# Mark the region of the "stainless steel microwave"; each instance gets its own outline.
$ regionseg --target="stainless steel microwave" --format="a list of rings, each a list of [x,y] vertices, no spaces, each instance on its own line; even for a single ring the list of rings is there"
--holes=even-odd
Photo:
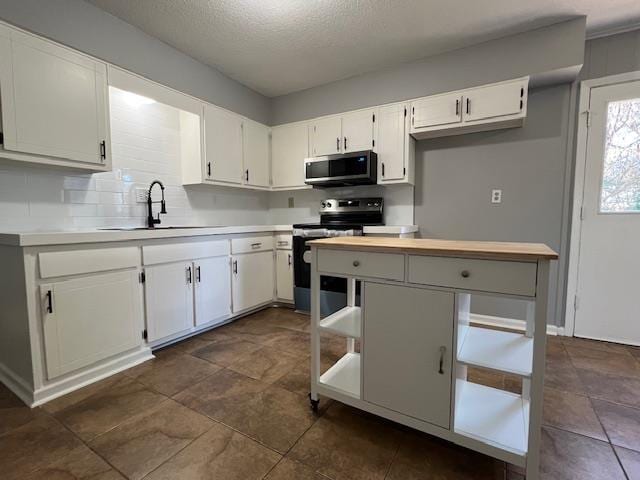
[[[305,159],[305,183],[317,187],[330,187],[373,184],[377,184],[377,154],[371,150],[309,158]]]

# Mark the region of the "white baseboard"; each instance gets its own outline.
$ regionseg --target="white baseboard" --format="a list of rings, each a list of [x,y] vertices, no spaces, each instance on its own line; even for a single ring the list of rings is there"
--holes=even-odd
[[[490,326],[506,328],[521,331],[526,331],[526,322],[522,320],[510,318],[470,313],[469,320],[474,323]],[[560,327],[553,325],[547,325],[547,335],[555,335],[564,336],[565,332],[564,327]]]

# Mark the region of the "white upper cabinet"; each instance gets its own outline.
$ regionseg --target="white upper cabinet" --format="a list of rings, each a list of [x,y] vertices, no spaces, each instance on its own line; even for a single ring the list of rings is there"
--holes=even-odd
[[[411,119],[410,134],[417,139],[433,138],[441,136],[454,135],[522,126],[526,115],[528,77],[418,99],[411,102]]]
[[[311,156],[320,156],[340,153],[343,151],[342,144],[342,119],[339,115],[334,117],[328,117],[317,119],[311,122],[309,126],[309,131]]]
[[[70,166],[95,170],[107,170],[110,166],[110,148],[108,120],[108,94],[106,76],[106,64],[53,43],[0,24],[0,89],[5,156],[15,159]],[[28,155],[12,157],[11,152]],[[49,161],[40,155],[54,160]]]
[[[448,125],[462,122],[462,96],[459,92],[451,94],[439,95],[418,100],[412,103],[412,123],[414,128],[428,127],[442,125]]]
[[[374,131],[375,113],[375,109],[370,109],[349,113],[342,116],[342,149],[344,153],[368,150],[373,148]]]
[[[298,123],[274,127],[271,133],[271,144],[272,184],[273,188],[283,189],[304,186],[304,159],[309,157],[308,127],[307,123]]]
[[[269,127],[250,120],[243,120],[243,152],[244,182],[246,185],[269,188],[270,183],[269,154],[270,148]]]
[[[413,145],[415,141],[407,134],[407,104],[394,104],[385,106],[379,108],[376,117],[377,132],[374,150],[378,156],[378,183],[382,184],[389,183],[412,183],[414,163]]]
[[[205,155],[204,166],[204,179],[231,184],[241,184],[244,178],[243,169],[243,146],[242,117],[209,104],[204,104]]]
[[[525,91],[527,87],[526,83],[522,81],[515,81],[517,82],[506,83],[478,88],[468,91],[465,96],[464,107],[464,115],[465,121],[475,121],[495,118],[505,116],[518,115],[524,109]]]

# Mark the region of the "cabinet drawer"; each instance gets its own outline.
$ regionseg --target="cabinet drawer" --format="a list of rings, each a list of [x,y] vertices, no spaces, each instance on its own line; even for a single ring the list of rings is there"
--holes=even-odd
[[[410,283],[432,285],[508,294],[528,296],[534,296],[536,291],[536,282],[537,264],[533,263],[440,257],[409,255],[408,278]]]
[[[140,262],[140,253],[138,247],[117,247],[111,248],[74,250],[51,252],[42,252],[38,254],[39,269],[41,278],[49,278],[68,275],[83,274],[136,267]]]
[[[276,248],[283,250],[288,250],[292,249],[292,235],[288,233],[286,234],[275,234],[275,240]]]
[[[184,242],[184,243],[158,245],[146,245],[142,247],[143,261],[143,265],[149,265],[182,261],[186,261],[194,259],[219,256],[224,256],[229,254],[229,244],[228,240],[212,240],[210,241]]]
[[[318,249],[318,271],[325,273],[331,273],[362,276],[363,277],[373,277],[392,280],[404,281],[404,254],[395,254],[364,252]]]
[[[234,254],[245,253],[258,251],[271,250],[274,248],[274,239],[272,235],[263,235],[257,236],[234,238],[231,241],[231,253]]]

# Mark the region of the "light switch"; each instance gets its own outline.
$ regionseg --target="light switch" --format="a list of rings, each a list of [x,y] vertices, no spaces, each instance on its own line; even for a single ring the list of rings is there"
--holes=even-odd
[[[496,204],[500,204],[502,200],[502,190],[500,189],[493,189],[491,193],[491,203]]]

